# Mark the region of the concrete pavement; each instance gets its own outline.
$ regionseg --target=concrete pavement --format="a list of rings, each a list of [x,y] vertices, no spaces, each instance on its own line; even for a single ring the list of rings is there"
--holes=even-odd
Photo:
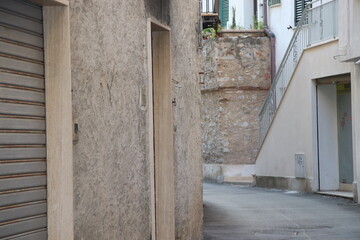
[[[223,185],[204,183],[204,240],[211,240],[318,240],[360,240],[360,206],[349,200],[314,194],[309,194],[287,191],[275,190],[247,187],[235,185]]]

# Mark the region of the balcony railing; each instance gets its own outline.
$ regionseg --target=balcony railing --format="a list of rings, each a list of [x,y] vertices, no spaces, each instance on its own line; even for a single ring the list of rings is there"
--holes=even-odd
[[[304,49],[328,40],[338,38],[338,0],[333,0],[323,4],[318,1],[314,1],[306,6],[304,10],[300,21],[296,29],[281,63],[275,77],[260,114],[260,142],[263,142],[274,118],[290,81]]]
[[[218,13],[218,0],[202,0],[202,8],[201,12],[204,13]]]

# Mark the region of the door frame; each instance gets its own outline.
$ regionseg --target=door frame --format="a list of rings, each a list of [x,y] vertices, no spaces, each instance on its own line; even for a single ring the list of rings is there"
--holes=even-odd
[[[321,173],[322,167],[321,169],[320,150],[320,141],[319,130],[320,126],[319,117],[319,86],[324,85],[334,85],[344,83],[351,83],[351,77],[350,73],[346,73],[340,75],[330,76],[322,78],[314,79],[315,85],[315,92],[316,104],[315,108],[316,114],[317,134],[316,132],[317,140],[317,145],[316,149],[317,155],[317,166],[313,168],[316,173],[314,171],[314,176],[318,176],[317,179],[317,189],[318,191],[322,191],[321,181],[322,171]],[[339,172],[339,160],[338,153],[336,154],[337,162],[337,172]],[[337,179],[339,183],[338,189],[330,189],[333,190],[340,190],[340,184],[339,177],[338,175]],[[334,106],[333,106],[336,110],[337,112],[337,98]],[[336,153],[337,151],[338,146],[337,142],[338,140],[336,137]],[[337,123],[336,126],[336,136],[338,131],[337,127]],[[355,160],[353,157],[353,165]],[[337,97],[336,92],[335,93],[335,97]],[[336,118],[337,120],[337,116],[336,114]]]
[[[71,81],[70,29],[69,6],[69,0],[27,0],[43,7],[44,43],[45,69],[45,87],[46,109],[46,135],[47,157],[47,194],[48,216],[48,240],[70,240],[74,239],[73,184],[73,141],[72,104]]]
[[[149,76],[148,81],[148,102],[149,107],[148,111],[149,149],[149,158],[151,193],[151,217],[152,239],[162,240],[175,239],[175,218],[174,181],[174,160],[173,137],[172,97],[171,64],[171,31],[169,27],[162,24],[155,20],[148,18],[147,27],[148,72]]]
[[[338,150],[338,142],[337,119],[337,113],[336,84],[323,84],[317,84],[316,89],[316,97],[317,105],[316,109],[317,119],[317,150],[318,156],[317,160],[318,164],[318,185],[320,191],[327,191],[331,190],[334,191],[339,189],[339,173]]]

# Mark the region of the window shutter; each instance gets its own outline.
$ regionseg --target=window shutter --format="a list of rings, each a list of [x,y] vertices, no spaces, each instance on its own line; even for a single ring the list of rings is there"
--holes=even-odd
[[[220,0],[220,15],[221,25],[224,27],[226,27],[226,25],[229,19],[229,0]]]
[[[268,0],[268,5],[271,6],[277,4],[281,4],[281,0]]]
[[[294,21],[296,27],[298,24],[298,23],[301,19],[302,14],[305,8],[307,3],[312,1],[310,0],[295,0],[295,7],[294,5],[295,12],[295,16],[294,14],[295,18]]]

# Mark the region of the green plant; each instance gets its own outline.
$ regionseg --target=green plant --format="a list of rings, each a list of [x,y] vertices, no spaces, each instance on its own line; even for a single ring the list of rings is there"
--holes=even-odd
[[[254,16],[253,23],[253,29],[262,29],[260,30],[264,29],[264,24],[265,23],[261,22],[258,21],[256,16]]]
[[[217,34],[217,30],[213,28],[207,28],[202,31],[202,36],[204,39],[215,38],[216,38]]]
[[[264,29],[264,23],[262,22],[258,22],[258,29],[264,30],[262,29]]]
[[[235,29],[236,27],[236,8],[234,7],[232,7],[232,14],[233,12],[232,19],[232,25],[230,27],[231,29]]]

